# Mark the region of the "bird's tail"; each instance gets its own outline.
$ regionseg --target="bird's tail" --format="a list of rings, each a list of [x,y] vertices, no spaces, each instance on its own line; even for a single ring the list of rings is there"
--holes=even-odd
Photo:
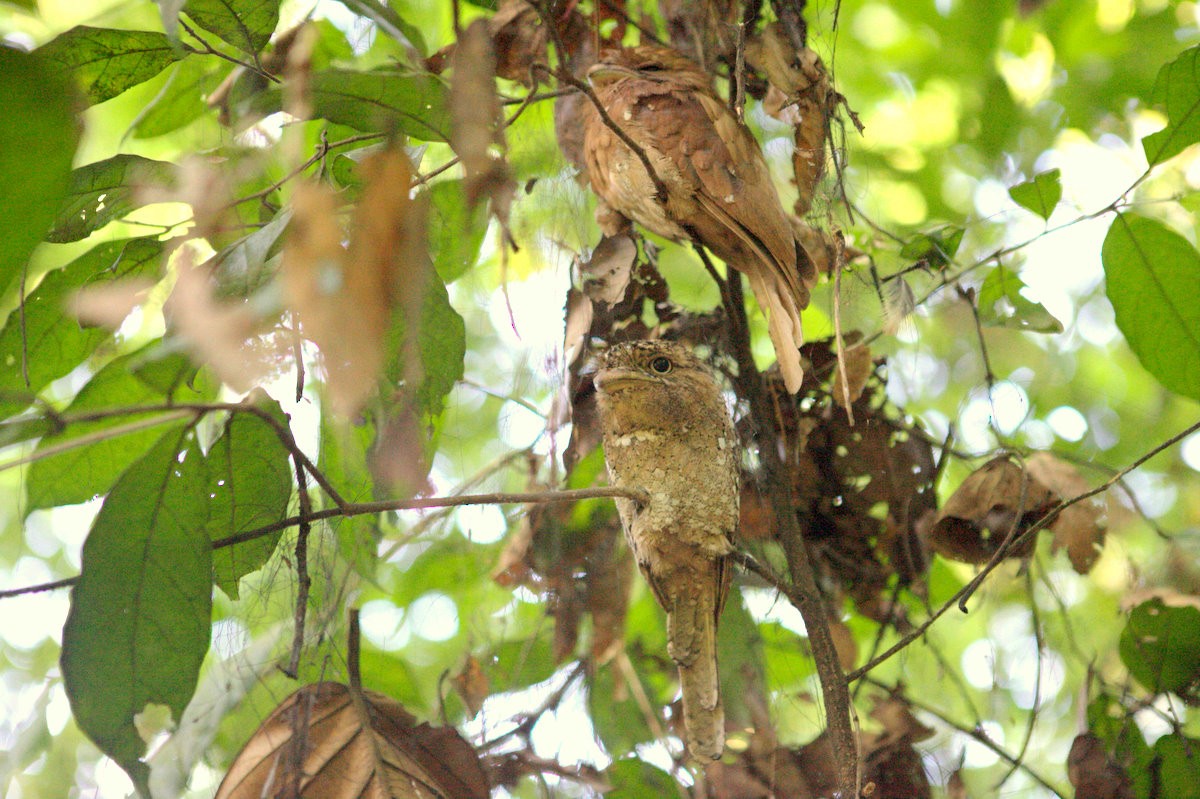
[[[788,391],[794,394],[800,389],[804,377],[799,348],[804,342],[799,308],[793,295],[778,281],[772,281],[758,271],[746,271],[754,295],[767,317],[769,334],[775,350],[778,364]]]
[[[718,575],[712,580],[703,581],[700,590],[676,599],[673,612],[668,613],[668,651],[678,668],[682,697],[685,738],[690,753],[697,759],[715,760],[721,757],[724,749],[725,734],[724,715],[720,694],[717,664],[717,611],[718,591],[711,590],[721,581]]]

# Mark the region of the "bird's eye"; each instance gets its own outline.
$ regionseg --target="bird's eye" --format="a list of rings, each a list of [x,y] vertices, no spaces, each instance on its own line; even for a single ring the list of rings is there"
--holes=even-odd
[[[661,71],[664,69],[663,65],[656,63],[647,63],[639,67],[639,70],[645,72],[654,72]]]
[[[659,374],[666,374],[670,372],[672,368],[672,363],[667,357],[659,356],[651,360],[649,365],[652,370]]]

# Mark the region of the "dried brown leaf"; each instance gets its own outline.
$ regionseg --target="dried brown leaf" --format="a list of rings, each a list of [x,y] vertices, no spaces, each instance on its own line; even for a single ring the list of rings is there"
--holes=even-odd
[[[832,620],[829,625],[830,631],[839,662],[843,670],[850,671],[854,669],[857,661],[858,647],[852,632],[846,624],[839,620]]]
[[[843,369],[836,369],[832,393],[834,400],[844,408],[848,408],[861,398],[867,380],[874,370],[874,363],[868,345],[847,346],[843,351],[845,382],[843,382]]]
[[[420,723],[397,702],[373,691],[360,692],[339,683],[325,682],[303,687],[281,702],[241,750],[218,789],[216,799],[258,799],[287,796],[302,799],[487,799],[490,785],[474,750],[454,729]]]
[[[1068,558],[1078,574],[1087,574],[1100,555],[1105,538],[1105,529],[1101,522],[1102,510],[1090,500],[1083,500],[1065,508],[1051,526],[1054,535],[1052,551],[1066,549]],[[1057,495],[1060,500],[1069,500],[1088,491],[1091,487],[1073,466],[1047,452],[1040,452],[1032,455],[1026,460],[1026,466],[1031,475]]]
[[[973,564],[987,563],[1015,527],[1018,536],[1054,506],[1056,498],[1045,486],[1006,457],[1000,457],[989,462],[966,478],[939,513],[930,533],[933,548],[947,558]],[[1032,538],[1008,553],[1008,557],[1023,557],[1032,551],[1035,542]]]
[[[925,772],[920,753],[915,750],[910,740],[903,739],[880,745],[868,752],[863,762],[863,795],[885,799],[931,799],[932,790]]]
[[[1069,780],[1076,789],[1076,799],[1133,799],[1134,794],[1131,783],[1124,770],[1110,758],[1101,739],[1089,733],[1078,735],[1074,740],[1068,756],[1067,767]]]
[[[452,122],[451,143],[462,164],[466,179],[466,193],[468,204],[474,206],[482,197],[490,197],[497,202],[497,212],[503,220],[507,218],[507,210],[512,198],[512,183],[506,164],[496,148],[503,146],[500,106],[495,84],[496,58],[486,20],[478,19],[462,32],[451,61],[454,70],[449,99]]]
[[[877,701],[870,713],[870,717],[878,722],[883,726],[885,733],[882,741],[889,742],[905,739],[913,743],[925,740],[933,736],[935,731],[920,722],[912,713],[909,704],[897,696],[888,696]]]
[[[247,392],[271,370],[270,360],[277,355],[275,348],[266,344],[256,335],[259,322],[244,302],[218,303],[214,297],[214,286],[203,269],[192,265],[185,255],[178,262],[178,274],[175,286],[164,306],[164,314],[173,328],[200,360],[210,366],[221,380],[238,392]]]
[[[452,678],[452,683],[456,691],[468,709],[470,718],[476,716],[482,708],[484,702],[490,694],[490,682],[481,665],[475,657],[469,655],[460,672]]]
[[[592,299],[575,289],[568,290],[564,337],[564,358],[569,366],[575,364],[586,351],[594,316]]]
[[[583,291],[594,301],[604,303],[609,306],[615,305],[624,299],[637,256],[637,247],[632,238],[624,233],[613,236],[604,236],[593,251],[590,258],[581,267],[581,277],[583,281]]]
[[[99,325],[113,329],[119,328],[132,310],[144,301],[148,292],[154,285],[153,281],[146,279],[131,279],[86,286],[76,292],[69,301],[69,311],[85,325]]]

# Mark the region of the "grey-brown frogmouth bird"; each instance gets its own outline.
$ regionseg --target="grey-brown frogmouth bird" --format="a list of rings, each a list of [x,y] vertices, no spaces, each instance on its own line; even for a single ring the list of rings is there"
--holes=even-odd
[[[800,311],[807,306],[817,276],[813,262],[798,240],[773,183],[757,141],[714,92],[708,75],[680,52],[654,44],[608,52],[588,71],[588,79],[609,117],[643,152],[658,177],[665,196],[660,193],[640,157],[607,125],[590,102],[584,106],[584,152],[590,183],[604,206],[666,238],[697,241],[746,276],[764,314],[786,386],[792,394],[799,390],[803,376],[798,348],[803,342]]]
[[[641,341],[614,346],[601,355],[595,379],[604,439],[604,450],[610,478],[615,485],[642,488],[651,496],[643,506],[631,499],[618,498],[616,502],[629,545],[650,588],[667,615],[668,652],[678,668],[682,695],[685,736],[689,751],[696,758],[719,759],[724,747],[724,716],[720,697],[716,654],[717,624],[729,586],[727,557],[733,550],[731,538],[739,516],[737,439],[718,384],[711,369],[684,346],[664,341]]]

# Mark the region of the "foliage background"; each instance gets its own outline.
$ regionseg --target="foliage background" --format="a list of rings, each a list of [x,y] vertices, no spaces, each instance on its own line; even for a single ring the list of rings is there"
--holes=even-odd
[[[954,429],[956,448],[974,458],[948,458],[937,488],[943,498],[999,448],[1054,451],[1096,486],[1195,422],[1200,385],[1195,320],[1175,328],[1164,315],[1117,330],[1100,251],[1117,208],[1158,222],[1145,234],[1174,248],[1158,298],[1196,299],[1196,158],[1188,149],[1150,168],[1141,139],[1166,125],[1195,140],[1170,103],[1196,103],[1196,71],[1162,79],[1166,63],[1194,64],[1199,21],[1196,3],[1058,0],[1017,4],[941,2],[808,4],[810,37],[866,131],[836,128],[851,219],[830,182],[810,219],[841,229],[883,276],[912,268],[928,235],[964,234],[950,263],[906,274],[920,305],[909,323],[873,344],[888,360],[888,395],[940,442]],[[10,315],[1,337],[0,588],[15,589],[74,576],[108,528],[115,573],[76,591],[78,615],[141,562],[133,529],[177,541],[146,518],[200,516],[214,540],[299,511],[292,466],[274,433],[287,424],[298,445],[352,501],[391,496],[366,469],[374,429],[335,422],[315,380],[298,403],[287,363],[267,380],[257,416],[214,407],[242,396],[193,360],[200,339],[238,321],[215,316],[198,333],[167,326],[161,309],[181,268],[162,242],[187,234],[197,263],[259,231],[278,238],[297,186],[296,165],[351,194],[362,190],[355,170],[377,127],[354,107],[317,106],[324,118],[282,126],[277,115],[244,132],[227,127],[203,101],[237,67],[225,59],[165,48],[140,83],[114,94],[93,81],[79,131],[65,79],[5,62],[0,177],[11,190],[0,204],[0,302]],[[1194,432],[1130,473],[1105,496],[1108,530],[1102,556],[1085,576],[1043,542],[1023,573],[1013,561],[989,575],[964,614],[952,611],[858,687],[859,720],[869,730],[887,726],[869,712],[885,686],[901,685],[919,719],[935,733],[917,745],[937,795],[1071,796],[1066,760],[1074,736],[1090,727],[1133,778],[1132,796],[1169,795],[1162,783],[1196,765],[1170,746],[1196,740],[1197,630],[1189,625],[1165,658],[1184,672],[1170,693],[1119,643],[1134,607],[1154,595],[1182,613],[1200,596],[1200,438]],[[513,717],[559,699],[530,723],[531,749],[569,772],[516,782],[514,795],[585,795],[594,788],[570,770],[582,762],[630,796],[649,795],[671,758],[637,714],[610,711],[615,664],[582,677],[573,658],[557,663],[545,596],[496,585],[489,576],[522,520],[520,507],[479,507],[329,520],[312,526],[308,634],[296,669],[304,681],[345,675],[344,606],[363,607],[363,680],[420,716],[459,725],[474,745],[503,735]],[[576,185],[555,143],[550,102],[534,102],[507,131],[507,162],[519,187],[509,224],[519,250],[505,252],[498,225],[466,210],[454,169],[431,183],[431,256],[448,294],[426,300],[441,324],[427,326],[421,349],[427,384],[419,410],[433,493],[521,489],[556,477],[547,459],[567,442],[544,431],[564,382],[561,303],[571,279],[571,256],[596,244],[591,197]],[[62,644],[101,633],[94,645],[79,644],[81,694],[105,708],[118,706],[123,656],[104,650],[121,619],[69,618],[67,590],[0,599],[3,771],[6,797],[125,795],[130,781],[79,732],[66,699],[73,671]],[[252,730],[295,685],[277,666],[290,660],[297,581],[293,528],[246,567],[200,551],[174,553],[155,568],[214,570],[216,585],[175,586],[214,619],[194,705],[198,723],[173,739],[158,761],[180,763],[193,795],[206,796]],[[813,668],[796,612],[771,589],[747,580],[724,626],[747,636],[727,645],[725,669],[748,662],[760,671],[779,741],[799,747],[824,728]],[[408,70],[455,38],[452,3],[318,3],[312,70]],[[41,46],[76,26],[162,32],[164,15],[154,3],[0,3],[0,32],[17,47]],[[186,169],[172,197],[135,190],[118,154],[193,166],[196,153],[224,159],[241,231],[187,230],[204,216],[208,172]],[[57,310],[77,287],[104,280],[114,259],[122,277],[150,277],[149,299],[112,335]],[[1063,323],[1063,333],[1020,332],[1030,306],[981,329],[957,286],[979,290],[999,260],[1028,286],[1024,296]],[[655,704],[672,699],[660,619],[646,590],[635,585],[624,634]],[[262,237],[227,261],[223,289],[277,309],[281,300],[262,290],[279,265],[277,247]],[[676,302],[703,311],[720,299],[685,248],[665,245],[659,260]],[[309,4],[283,2],[277,26],[202,38],[227,57],[255,59],[273,30],[286,31],[311,11]],[[972,568],[935,557],[922,592],[900,594],[915,620],[970,581]],[[864,267],[843,277],[847,326],[880,330],[881,307]],[[170,636],[209,640],[164,604],[159,638],[141,642],[178,674],[190,668]],[[785,185],[792,132],[751,104],[747,115]],[[1058,169],[1062,195],[1043,218],[1014,201],[1008,188]],[[898,636],[845,604],[843,617],[861,662]],[[187,478],[210,486],[210,504],[146,488],[186,450]],[[166,403],[208,406],[202,417],[160,409],[56,427],[56,415]],[[402,126],[428,174],[454,155],[442,136]],[[823,285],[805,319],[810,338],[832,334],[833,287]],[[278,109],[279,91],[242,79],[232,108]],[[489,697],[477,715],[451,686],[480,665]],[[440,80],[417,74],[398,102],[444,93]],[[604,501],[581,504],[565,526],[578,531],[606,514]],[[86,435],[88,444],[48,458],[34,453]],[[184,16],[200,26],[207,3],[187,3]],[[628,7],[659,25],[658,11],[646,2]],[[106,162],[102,175],[64,170]],[[464,21],[488,12],[462,3]]]

